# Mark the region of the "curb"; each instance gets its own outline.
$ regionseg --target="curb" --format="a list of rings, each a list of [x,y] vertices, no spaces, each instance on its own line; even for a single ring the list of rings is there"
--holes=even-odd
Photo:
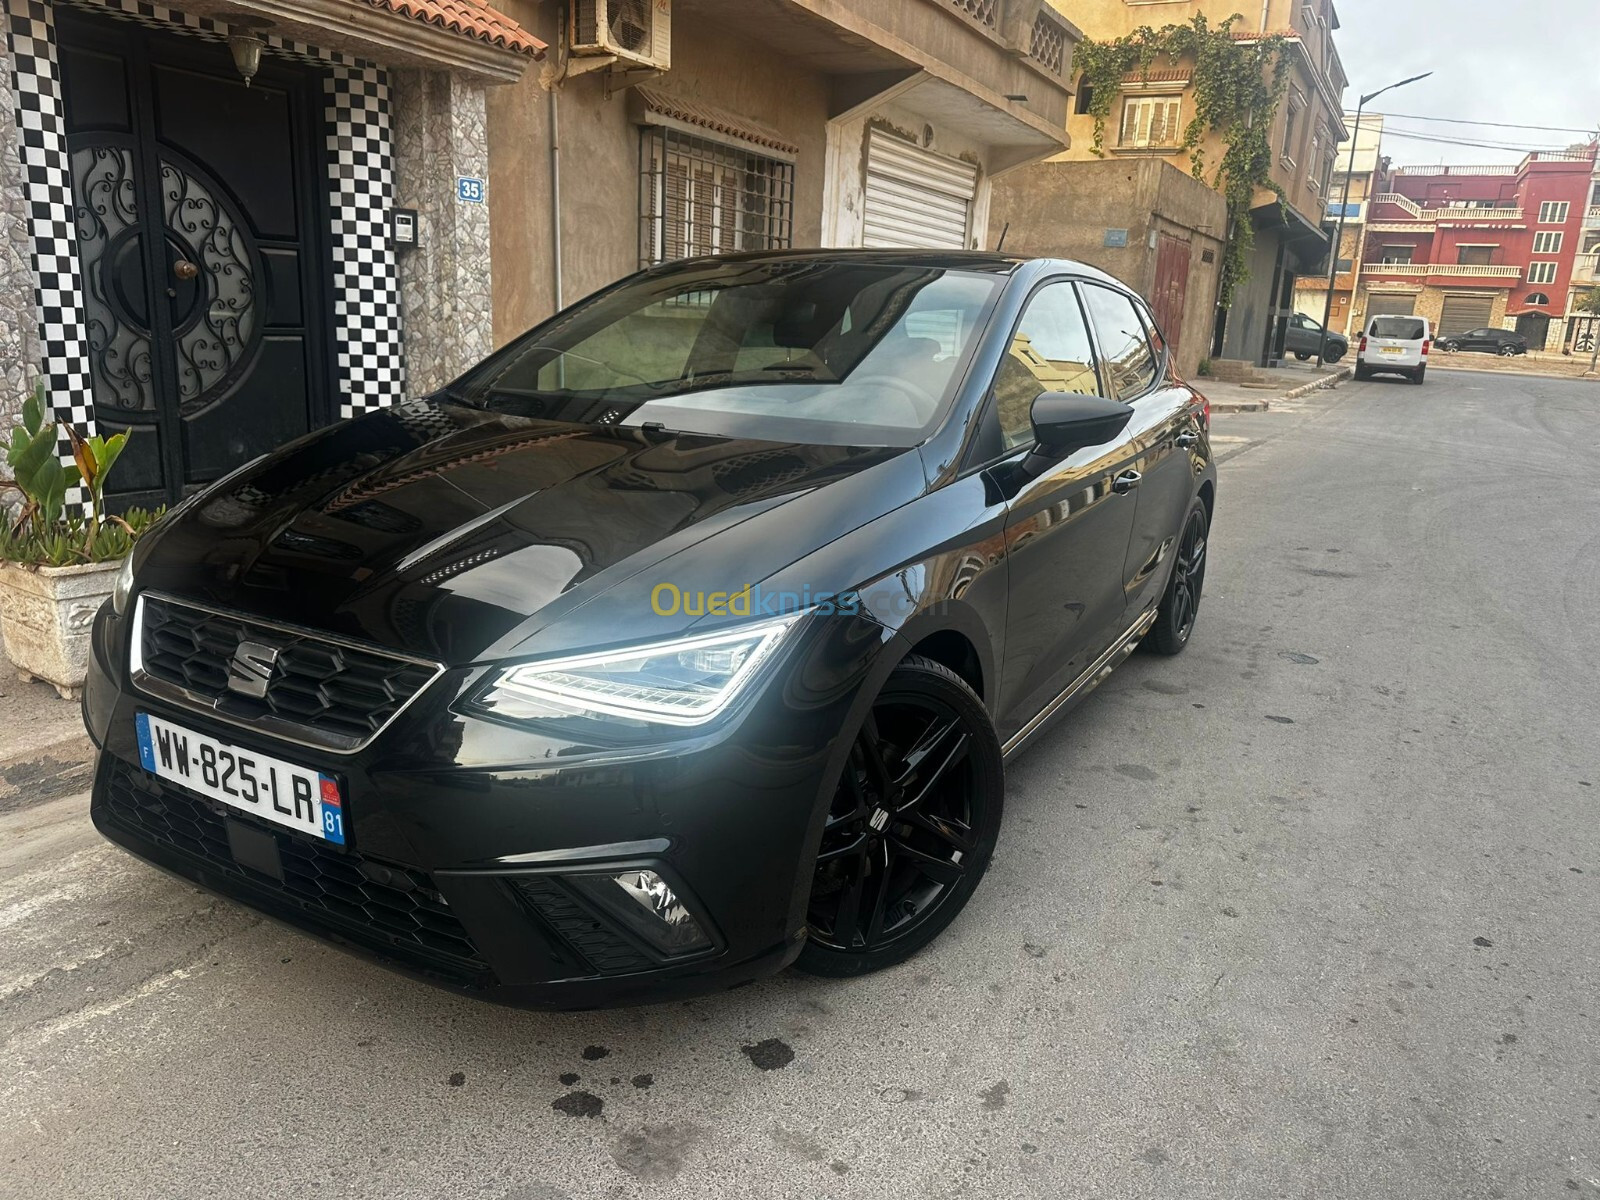
[[[86,733],[80,733],[28,751],[0,762],[0,814],[17,811],[50,800],[88,790],[93,776],[95,750]]]
[[[1352,378],[1353,372],[1350,367],[1343,367],[1332,374],[1299,386],[1273,398],[1256,401],[1212,402],[1212,412],[1225,413],[1254,412],[1268,411],[1272,402],[1290,400],[1304,396],[1316,391],[1334,388],[1341,382]]]

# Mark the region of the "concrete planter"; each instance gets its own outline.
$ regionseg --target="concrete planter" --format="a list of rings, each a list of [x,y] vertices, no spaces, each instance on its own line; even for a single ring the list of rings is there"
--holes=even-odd
[[[121,560],[98,564],[27,569],[12,563],[0,563],[0,628],[7,656],[25,682],[35,678],[51,683],[65,700],[78,699],[86,678],[91,628],[96,612],[112,592]]]

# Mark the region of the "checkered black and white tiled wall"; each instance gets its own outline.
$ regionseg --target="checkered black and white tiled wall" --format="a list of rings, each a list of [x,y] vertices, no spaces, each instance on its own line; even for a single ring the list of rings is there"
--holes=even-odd
[[[388,79],[384,70],[344,55],[267,35],[270,51],[325,67],[326,180],[330,193],[335,346],[342,417],[354,415],[404,398],[405,370],[397,265],[387,234],[394,188]],[[92,384],[88,362],[90,344],[82,296],[52,0],[0,0],[10,58],[23,186],[25,190],[42,362],[57,416],[93,433]],[[227,36],[227,25],[146,0],[60,0],[189,36],[220,41]]]
[[[5,29],[10,59],[22,182],[26,195],[27,222],[41,358],[39,366],[57,415],[87,433],[94,433],[88,335],[77,249],[53,6],[41,0],[4,0]],[[67,499],[76,506],[85,500],[80,488]],[[63,436],[64,461],[72,461]]]
[[[387,225],[395,193],[389,86],[386,73],[376,67],[339,67],[330,71],[325,81],[328,166],[331,194],[336,362],[342,384],[341,415],[347,417],[392,403],[404,394],[406,370],[403,351],[398,271]]]

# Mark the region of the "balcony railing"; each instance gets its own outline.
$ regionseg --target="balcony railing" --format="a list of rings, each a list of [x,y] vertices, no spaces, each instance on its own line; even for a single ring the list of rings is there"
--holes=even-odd
[[[1600,252],[1580,254],[1575,257],[1573,277],[1573,283],[1591,283],[1600,282]]]
[[[945,4],[985,30],[993,37],[1014,49],[1051,76],[1064,77],[1070,70],[1073,46],[1077,40],[1069,23],[1047,3],[1040,4],[1030,26],[1024,24],[1031,6],[1026,0],[941,0]]]
[[[1520,207],[1489,208],[1466,206],[1446,206],[1434,208],[1424,208],[1406,196],[1392,193],[1384,193],[1374,197],[1375,203],[1393,206],[1422,221],[1435,222],[1443,219],[1460,223],[1491,224],[1521,221],[1525,211]]]
[[[1585,225],[1600,225],[1600,205],[1589,207],[1586,214]]]
[[[1496,278],[1521,278],[1523,268],[1513,265],[1450,264],[1442,263],[1406,263],[1402,264],[1366,263],[1362,269],[1369,274],[1382,274],[1413,278],[1438,276]]]

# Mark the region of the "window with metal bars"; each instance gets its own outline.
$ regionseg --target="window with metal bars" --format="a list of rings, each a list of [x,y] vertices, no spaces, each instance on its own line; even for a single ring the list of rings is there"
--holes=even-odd
[[[703,255],[791,247],[793,225],[793,164],[725,143],[689,135],[662,125],[642,129],[640,159],[641,265]]]

